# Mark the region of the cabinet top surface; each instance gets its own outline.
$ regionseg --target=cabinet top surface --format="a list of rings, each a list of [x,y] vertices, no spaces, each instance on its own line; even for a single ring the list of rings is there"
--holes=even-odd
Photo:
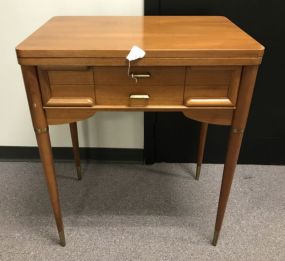
[[[125,57],[133,45],[137,45],[146,51],[146,57],[190,57],[196,58],[227,57],[232,58],[249,57],[262,57],[264,51],[264,47],[226,18],[221,16],[151,16],[131,17],[119,16],[115,17],[91,16],[81,17],[77,16],[55,17],[51,19],[16,47],[18,57],[24,58],[27,57],[41,58],[52,57]]]

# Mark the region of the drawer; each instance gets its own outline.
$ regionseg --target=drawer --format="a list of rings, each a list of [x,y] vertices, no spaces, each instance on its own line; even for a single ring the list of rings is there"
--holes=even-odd
[[[185,67],[130,67],[130,73],[137,77],[137,82],[132,78],[128,74],[128,66],[117,66],[115,67],[94,67],[94,77],[95,85],[111,85],[138,86],[165,86],[180,85],[184,85],[185,71]]]
[[[96,97],[96,104],[101,105],[108,105],[138,107],[150,105],[152,106],[169,105],[183,105],[183,97],[185,73],[185,67],[131,67],[130,72],[135,78],[137,75],[137,81],[134,79],[128,76],[128,67],[117,66],[119,67],[94,67],[94,77]]]
[[[162,85],[152,86],[148,85],[142,86],[118,85],[96,85],[96,104],[101,105],[120,105],[134,107],[138,107],[150,105],[154,106],[167,105],[183,105],[183,95],[184,85],[182,84],[180,85]]]
[[[93,106],[95,102],[95,92],[94,87],[93,72],[92,68],[84,66],[72,66],[70,67],[58,66],[56,67],[40,67],[38,71],[42,94],[43,102],[45,106],[63,106],[78,107]]]
[[[198,67],[188,67],[186,70],[185,93],[184,94],[184,104],[187,106],[235,106],[236,102],[240,79],[241,73],[241,66],[224,66],[202,67],[196,66]]]

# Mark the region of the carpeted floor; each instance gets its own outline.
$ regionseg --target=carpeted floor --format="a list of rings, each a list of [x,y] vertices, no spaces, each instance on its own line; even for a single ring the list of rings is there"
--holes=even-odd
[[[84,163],[83,168],[84,175],[82,181],[77,181],[72,162],[61,162],[56,165],[67,244],[65,248],[57,244],[57,233],[51,209],[41,165],[37,162],[0,162],[0,260],[117,260],[213,260],[244,260],[249,261],[270,260],[285,260],[285,166],[264,166],[242,165],[238,166],[226,215],[217,248],[211,245],[222,171],[222,165],[203,165],[200,182],[194,180],[195,164],[157,164],[149,166],[134,164],[114,164]]]

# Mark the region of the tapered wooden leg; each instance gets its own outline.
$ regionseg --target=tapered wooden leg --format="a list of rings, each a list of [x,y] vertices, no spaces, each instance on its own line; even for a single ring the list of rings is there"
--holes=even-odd
[[[208,125],[207,123],[201,123],[200,131],[200,135],[198,147],[197,165],[196,170],[196,175],[195,179],[198,180],[199,180],[202,163],[203,162],[204,152],[206,140],[207,135]]]
[[[81,170],[80,160],[79,145],[78,138],[77,123],[75,122],[69,124],[70,128],[72,142],[73,148],[73,152],[75,163],[75,165],[77,173],[78,180],[80,180],[82,179]]]
[[[225,162],[218,206],[214,235],[212,243],[215,247],[217,244],[222,225],[227,204],[234,175],[235,169],[238,159],[243,136],[245,126],[246,126],[247,119],[256,78],[258,66],[247,66],[243,68],[243,70],[236,108],[233,118],[232,124],[229,137],[227,153]]]
[[[218,206],[215,228],[214,236],[212,244],[216,246],[221,228],[230,192],[236,166],[238,158],[243,135],[243,131],[238,131],[234,128],[231,128],[226,159],[224,167],[223,176],[220,194],[220,198]]]
[[[58,231],[61,245],[65,247],[65,238],[62,218],[60,205],[58,191],[53,159],[50,140],[50,139],[47,127],[44,131],[36,128],[36,136],[41,159],[43,166],[47,184],[49,194],[53,210]]]
[[[46,180],[49,194],[54,214],[59,236],[61,246],[65,246],[65,237],[60,205],[58,191],[53,159],[51,146],[46,117],[43,109],[40,90],[37,76],[37,72],[36,67],[30,66],[22,66],[22,70],[29,106],[31,115],[34,129],[36,134],[37,142]]]

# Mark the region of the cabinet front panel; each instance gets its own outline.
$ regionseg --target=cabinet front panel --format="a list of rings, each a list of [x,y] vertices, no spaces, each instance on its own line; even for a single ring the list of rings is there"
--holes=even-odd
[[[50,83],[51,84],[72,84],[70,85],[77,84],[93,84],[94,80],[93,79],[93,74],[91,69],[84,71],[58,71],[48,71],[48,75]]]
[[[234,107],[236,102],[242,66],[215,66],[207,67],[203,66],[181,67],[162,66],[158,67],[131,67],[129,71],[127,66],[114,66],[110,67],[100,66],[92,67],[82,66],[70,67],[51,66],[38,69],[44,106],[81,107],[87,107],[99,105],[114,106],[120,105],[133,107],[152,106],[179,106],[184,105],[190,107]]]
[[[54,67],[50,66],[45,68],[41,67],[38,70],[39,78],[40,82],[43,101],[45,106],[80,107],[89,107],[95,105],[95,95],[93,73],[92,67],[81,66],[72,67],[56,66]]]
[[[241,66],[218,66],[216,67],[188,67],[186,73],[186,80],[184,98],[184,104],[187,106],[235,106],[240,79],[241,71]]]

